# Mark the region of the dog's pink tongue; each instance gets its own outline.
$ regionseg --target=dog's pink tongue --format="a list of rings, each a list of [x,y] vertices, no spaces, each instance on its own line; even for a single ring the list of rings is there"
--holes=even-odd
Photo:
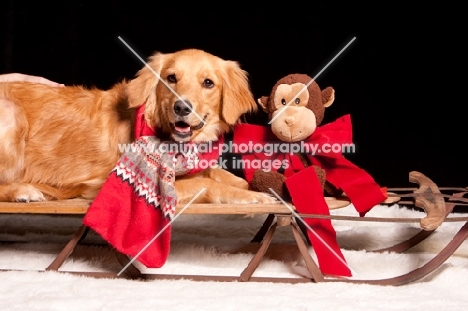
[[[185,133],[190,131],[190,127],[181,127],[175,126],[175,130],[179,132]]]

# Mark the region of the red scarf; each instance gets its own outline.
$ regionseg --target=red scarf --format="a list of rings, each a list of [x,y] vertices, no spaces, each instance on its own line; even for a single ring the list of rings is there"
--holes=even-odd
[[[174,155],[163,153],[141,153],[131,152],[122,155],[116,167],[110,174],[97,196],[93,201],[84,218],[83,223],[98,233],[116,249],[122,253],[134,257],[147,267],[152,268],[161,267],[166,261],[170,251],[170,242],[171,236],[170,221],[174,214],[177,203],[174,186],[174,181],[176,173],[189,174],[203,170],[203,166],[196,166],[189,170],[186,162],[187,158],[179,159],[177,163],[172,163]],[[155,138],[155,131],[147,126],[143,116],[144,105],[137,112],[135,127],[136,146],[141,146],[144,151],[145,143],[155,141],[159,143],[160,139]],[[217,160],[220,148],[215,145],[223,142],[222,138],[220,141],[214,142],[211,152],[196,155],[200,163]]]
[[[337,188],[343,190],[350,199],[357,211],[363,216],[374,206],[385,200],[386,196],[370,175],[343,157],[342,151],[324,153],[324,146],[331,147],[332,144],[352,144],[352,131],[350,115],[346,115],[331,123],[318,127],[311,136],[304,140],[302,144],[312,144],[321,151],[314,155],[306,154],[311,163],[324,169],[326,173],[326,179]],[[299,158],[293,154],[287,153],[276,153],[272,155],[265,155],[265,153],[242,154],[243,161],[287,160],[289,165],[285,170],[286,184],[294,205],[299,213],[329,215],[329,209],[324,197],[323,190],[313,167],[305,168]],[[345,264],[344,257],[336,240],[336,233],[330,220],[306,218],[304,220],[315,232],[308,231],[308,236],[316,252],[320,267],[323,273],[332,275],[351,276],[350,268]],[[233,141],[233,145],[248,144],[270,144],[278,141],[277,137],[273,134],[270,128],[256,125],[241,124],[235,128]],[[244,164],[244,172],[246,179],[250,182],[256,169]],[[284,145],[289,144],[284,142],[278,142]]]

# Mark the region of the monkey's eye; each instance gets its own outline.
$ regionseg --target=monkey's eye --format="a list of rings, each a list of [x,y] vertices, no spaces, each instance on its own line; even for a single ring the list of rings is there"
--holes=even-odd
[[[207,88],[212,88],[214,85],[213,81],[207,78],[207,80],[206,78],[203,82],[203,86]]]
[[[296,104],[299,104],[300,102],[300,98],[296,98],[295,101]]]
[[[177,83],[177,79],[175,74],[171,74],[167,76],[167,81],[171,83]]]
[[[281,101],[282,105],[286,105],[286,103],[287,103],[285,99],[283,98]]]

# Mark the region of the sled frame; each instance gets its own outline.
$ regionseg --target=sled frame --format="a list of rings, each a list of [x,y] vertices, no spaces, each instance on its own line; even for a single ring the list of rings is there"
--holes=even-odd
[[[237,214],[242,215],[258,214],[267,216],[263,224],[250,242],[258,246],[250,262],[239,276],[221,276],[158,274],[141,273],[127,256],[113,249],[116,259],[122,267],[126,267],[123,273],[113,272],[87,272],[65,271],[60,268],[73,252],[75,248],[86,236],[91,229],[82,224],[49,266],[39,272],[51,271],[74,274],[98,278],[126,278],[136,280],[175,279],[185,279],[197,281],[240,282],[268,282],[297,283],[342,282],[399,286],[420,280],[437,269],[449,258],[468,237],[468,217],[448,217],[455,206],[468,206],[468,199],[464,197],[468,192],[468,188],[448,187],[440,187],[420,172],[410,172],[409,177],[410,182],[418,183],[420,188],[389,188],[389,199],[381,204],[398,204],[412,205],[425,211],[427,216],[421,219],[411,218],[391,218],[306,214],[293,214],[289,208],[294,208],[293,204],[288,207],[282,204],[193,204],[185,208],[184,214],[227,215]],[[370,251],[375,252],[392,252],[403,253],[426,239],[444,222],[465,222],[452,239],[437,255],[421,267],[404,274],[389,278],[374,280],[361,280],[323,275],[308,250],[310,246],[304,226],[297,218],[312,218],[360,221],[406,223],[420,222],[421,229],[417,234],[402,242],[386,248]],[[273,239],[277,226],[290,226],[296,244],[311,277],[258,277],[252,276],[260,264]],[[91,201],[82,199],[70,199],[72,200],[23,203],[12,203],[0,202],[0,213],[8,213],[85,215]],[[348,206],[350,202],[347,197],[326,197],[330,209]],[[7,268],[0,271],[12,271]],[[176,213],[183,207],[178,207]]]

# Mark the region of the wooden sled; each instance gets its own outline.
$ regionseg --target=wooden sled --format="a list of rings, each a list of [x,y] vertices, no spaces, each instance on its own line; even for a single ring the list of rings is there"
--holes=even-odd
[[[144,274],[133,265],[133,261],[126,256],[114,250],[115,257],[123,268],[117,272],[78,272],[64,271],[60,269],[75,248],[86,236],[90,229],[85,226],[81,226],[71,239],[48,267],[40,271],[55,271],[99,278],[128,278],[138,280],[167,279],[187,279],[200,281],[281,282],[285,283],[324,282],[342,282],[387,285],[402,285],[416,281],[431,273],[443,264],[456,250],[468,236],[468,217],[448,217],[455,206],[468,206],[468,199],[463,197],[468,193],[468,188],[440,188],[428,178],[419,172],[410,172],[409,177],[410,182],[419,184],[419,188],[389,188],[389,198],[381,204],[392,204],[396,203],[415,206],[424,209],[427,216],[421,219],[409,218],[390,218],[305,214],[295,214],[293,205],[287,204],[247,204],[243,205],[227,204],[193,204],[185,207],[178,206],[175,213],[179,213],[183,207],[185,214],[241,214],[245,215],[258,214],[268,215],[264,223],[252,240],[258,247],[257,251],[247,266],[239,276],[170,275],[156,274]],[[402,275],[384,279],[374,280],[359,280],[324,276],[309,253],[304,226],[301,225],[301,219],[306,217],[356,221],[407,223],[420,222],[421,231],[405,241],[389,247],[372,252],[404,252],[421,242],[429,236],[444,222],[465,222],[449,243],[436,256],[421,267]],[[283,278],[257,277],[252,276],[262,260],[274,236],[275,230],[279,226],[289,226],[291,230],[298,248],[312,277]],[[0,202],[0,213],[73,214],[85,214],[90,203],[88,200],[74,199],[73,200],[30,203],[8,203]],[[330,209],[342,208],[351,204],[347,197],[326,198]]]

